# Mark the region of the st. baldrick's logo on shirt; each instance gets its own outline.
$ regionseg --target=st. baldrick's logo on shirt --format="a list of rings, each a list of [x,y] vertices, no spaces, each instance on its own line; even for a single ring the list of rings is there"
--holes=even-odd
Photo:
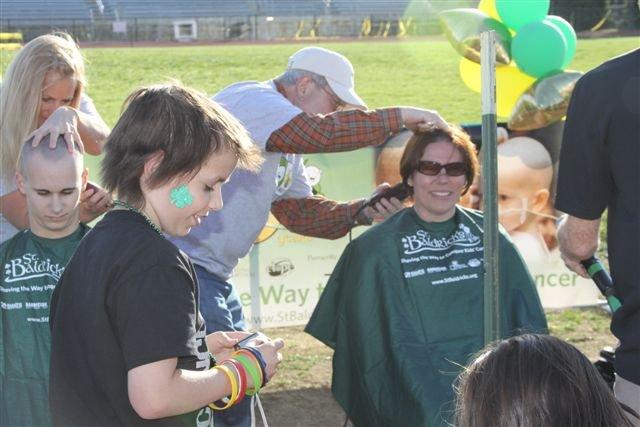
[[[469,227],[463,224],[459,224],[457,230],[449,236],[439,238],[435,238],[428,232],[424,230],[419,230],[412,234],[402,237],[402,242],[405,255],[409,255],[419,253],[425,251],[438,251],[447,249],[454,246],[470,247],[480,244],[482,239],[479,236],[472,233]]]
[[[37,254],[27,253],[22,256],[9,260],[4,266],[4,281],[7,283],[15,282],[40,277],[48,276],[58,280],[62,274],[65,266],[57,263],[53,263],[50,259],[40,259]]]

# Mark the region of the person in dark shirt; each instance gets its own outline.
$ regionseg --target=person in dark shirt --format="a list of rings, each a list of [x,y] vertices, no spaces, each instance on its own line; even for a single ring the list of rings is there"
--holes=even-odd
[[[275,372],[283,342],[261,336],[250,350],[233,354],[233,347],[247,332],[208,334],[199,310],[197,281],[193,265],[187,256],[166,239],[163,233],[184,236],[207,215],[222,208],[221,188],[236,167],[255,170],[262,160],[239,123],[215,103],[198,92],[173,84],[138,89],[129,96],[126,109],[105,144],[105,155],[101,167],[105,187],[119,195],[114,207],[82,241],[67,267],[52,297],[50,323],[52,336],[50,398],[53,424],[61,426],[118,425],[213,426],[213,410],[242,400],[245,393],[256,392]]]
[[[614,313],[611,326],[612,333],[621,341],[615,356],[616,380],[614,390],[618,399],[640,414],[640,282],[637,270],[640,259],[640,117],[640,48],[628,53],[608,61],[584,75],[577,83],[570,102],[563,137],[559,167],[556,208],[568,214],[558,230],[559,247],[566,266],[585,277],[589,277],[579,262],[594,255],[598,247],[599,226],[604,210],[608,210],[607,233],[609,262],[616,294],[623,306]],[[640,418],[633,421],[640,426]]]

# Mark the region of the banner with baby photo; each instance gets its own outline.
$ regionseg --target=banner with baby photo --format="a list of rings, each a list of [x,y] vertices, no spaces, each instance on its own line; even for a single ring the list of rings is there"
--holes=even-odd
[[[599,303],[599,292],[591,280],[582,278],[566,268],[560,258],[556,235],[556,221],[558,214],[552,205],[563,124],[561,120],[538,129],[523,131],[509,129],[503,122],[498,153],[499,219],[520,252],[534,278],[544,308],[557,308],[594,305]],[[335,265],[349,240],[348,236],[335,240],[316,239],[295,234],[285,230],[272,215],[248,257],[241,261],[232,280],[238,289],[245,314],[252,327],[270,327],[306,324]],[[348,200],[369,195],[377,185],[383,182],[394,184],[400,182],[399,159],[412,132],[406,131],[391,138],[378,148],[338,154],[307,156],[306,161],[307,170],[315,192],[337,200]],[[476,182],[461,200],[462,205],[477,209],[481,208],[482,192]],[[463,126],[476,144],[480,146],[480,125]],[[362,233],[367,227],[355,227],[353,237]]]

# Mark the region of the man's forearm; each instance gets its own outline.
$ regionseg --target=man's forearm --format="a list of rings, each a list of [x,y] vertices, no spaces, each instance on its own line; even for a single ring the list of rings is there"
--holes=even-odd
[[[336,239],[347,234],[350,229],[359,224],[366,224],[371,223],[361,215],[354,219],[353,215],[362,205],[363,199],[343,203],[317,196],[297,199],[292,198],[279,200],[272,203],[271,211],[281,224],[290,231],[307,236],[331,239]]]
[[[354,110],[338,112],[324,116],[301,113],[279,129],[273,132],[267,142],[266,151],[289,153],[317,153],[350,151],[364,147],[382,144],[389,135],[399,132],[403,127],[401,111],[397,108],[386,108],[381,110],[364,111]]]

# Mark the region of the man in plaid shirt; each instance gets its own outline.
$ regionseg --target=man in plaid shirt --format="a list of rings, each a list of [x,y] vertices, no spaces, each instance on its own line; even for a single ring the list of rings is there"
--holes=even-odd
[[[270,211],[289,231],[309,236],[333,239],[343,236],[355,225],[368,224],[375,218],[382,219],[404,207],[398,199],[382,200],[373,208],[365,208],[358,216],[354,216],[365,200],[361,199],[342,203],[313,195],[302,160],[301,154],[341,152],[381,144],[390,136],[406,128],[416,130],[425,125],[448,126],[435,111],[409,107],[387,108],[369,110],[354,89],[354,71],[348,59],[338,53],[318,47],[309,47],[300,50],[290,57],[288,67],[283,74],[268,82],[240,82],[227,87],[213,97],[245,126],[254,142],[263,152],[265,161],[258,175],[237,170],[224,187],[224,209],[208,217],[186,237],[171,240],[192,258],[200,285],[200,309],[205,319],[208,331],[225,330],[243,330],[245,326],[239,299],[229,280],[238,261],[247,254],[256,238],[267,222]],[[240,405],[236,410],[222,413],[216,420],[216,425],[250,425],[249,407]]]

